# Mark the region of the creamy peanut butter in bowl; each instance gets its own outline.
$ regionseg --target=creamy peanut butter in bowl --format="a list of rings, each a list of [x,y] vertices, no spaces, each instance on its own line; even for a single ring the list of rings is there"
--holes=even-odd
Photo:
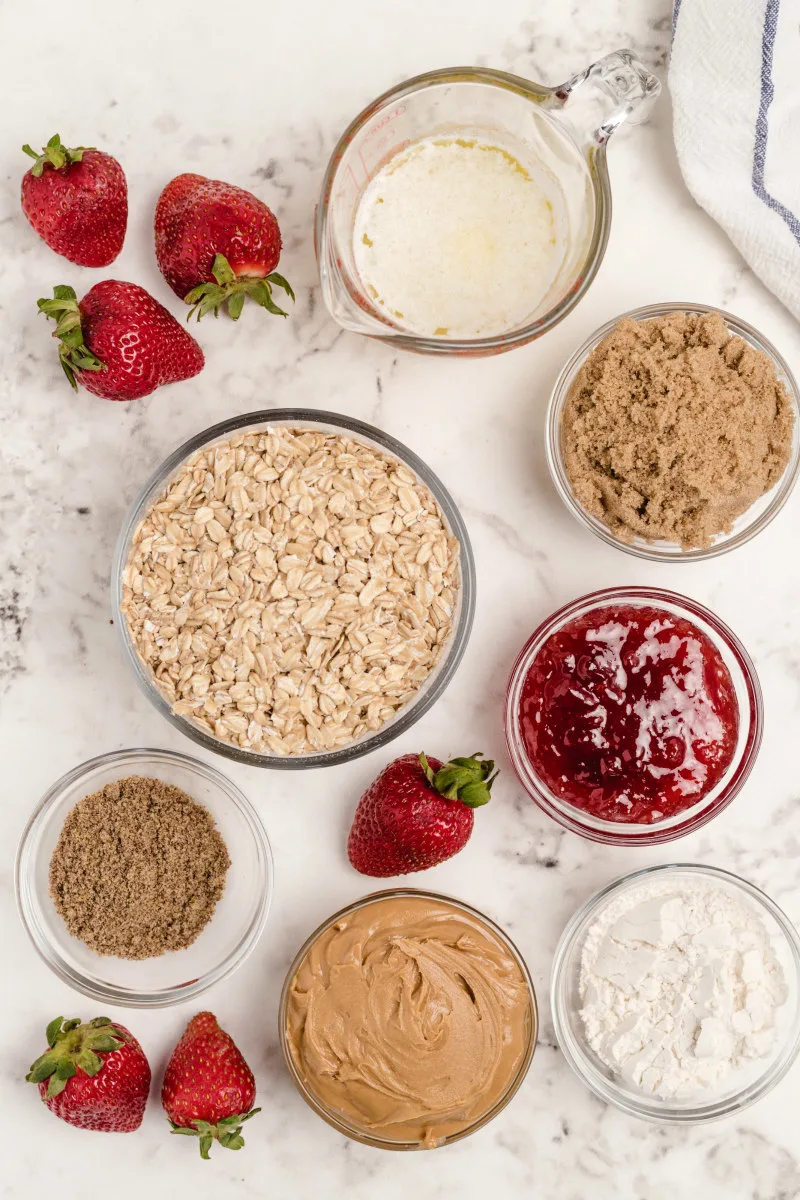
[[[372,894],[333,915],[316,930],[299,951],[286,977],[280,1007],[280,1035],[288,1070],[305,1100],[322,1118],[349,1137],[380,1148],[400,1150],[434,1148],[469,1135],[497,1115],[519,1088],[533,1057],[537,1031],[536,997],[528,969],[515,946],[496,924],[471,907],[446,897],[409,888]]]

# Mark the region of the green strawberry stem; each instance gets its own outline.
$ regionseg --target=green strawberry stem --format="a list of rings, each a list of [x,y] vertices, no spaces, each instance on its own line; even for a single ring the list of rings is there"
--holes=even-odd
[[[55,134],[39,154],[28,144],[22,146],[23,152],[36,160],[30,172],[36,177],[41,177],[45,164],[49,164],[56,169],[82,161],[83,153],[90,147],[83,147],[67,148],[62,145],[59,134]]]
[[[209,1160],[209,1152],[215,1140],[224,1148],[239,1150],[246,1144],[241,1134],[241,1125],[262,1110],[258,1106],[243,1114],[235,1114],[221,1119],[214,1125],[198,1119],[193,1126],[179,1126],[170,1120],[172,1134],[199,1137],[201,1158]]]
[[[77,390],[76,371],[98,371],[108,369],[85,345],[82,332],[80,311],[75,290],[68,286],[60,285],[54,288],[53,299],[42,298],[37,301],[38,310],[48,318],[56,320],[56,326],[53,336],[60,340],[59,359],[63,370],[73,389]]]
[[[283,289],[294,302],[295,297],[291,286],[283,276],[275,272],[265,277],[247,276],[237,276],[223,254],[216,254],[212,266],[212,272],[215,282],[205,282],[192,289],[185,297],[185,301],[192,306],[187,317],[188,322],[195,314],[198,321],[210,311],[217,317],[223,304],[232,320],[237,320],[241,314],[247,296],[274,315],[287,316],[286,312],[277,306],[272,297],[273,285]]]
[[[37,1084],[49,1079],[47,1097],[52,1098],[64,1090],[68,1081],[80,1070],[88,1076],[94,1076],[102,1069],[103,1062],[98,1053],[107,1053],[120,1049],[124,1042],[123,1034],[105,1017],[98,1017],[84,1025],[78,1018],[65,1021],[63,1017],[58,1017],[48,1024],[46,1034],[49,1049],[32,1064],[26,1080]]]
[[[472,809],[485,805],[490,800],[491,788],[499,772],[494,771],[494,761],[483,759],[482,753],[475,753],[470,757],[453,759],[446,763],[434,773],[425,754],[421,752],[419,760],[428,782],[438,793],[449,799],[461,801]]]

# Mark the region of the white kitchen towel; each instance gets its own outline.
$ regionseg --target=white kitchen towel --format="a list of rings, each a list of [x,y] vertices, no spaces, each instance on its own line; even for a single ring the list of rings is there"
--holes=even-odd
[[[680,167],[692,196],[724,229],[752,269],[800,320],[800,0],[675,0],[674,33],[669,78],[674,107],[674,135]]]

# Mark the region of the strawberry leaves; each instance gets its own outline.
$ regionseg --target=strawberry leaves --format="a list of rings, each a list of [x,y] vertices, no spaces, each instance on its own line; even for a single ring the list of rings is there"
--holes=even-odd
[[[30,169],[33,176],[40,177],[46,164],[57,169],[82,161],[84,151],[93,148],[87,147],[77,147],[70,149],[62,145],[59,134],[55,134],[39,154],[28,144],[22,146],[23,152],[35,160],[34,164]]]
[[[494,771],[494,760],[482,760],[484,756],[480,752],[468,757],[456,758],[444,764],[434,773],[424,753],[419,754],[419,761],[428,782],[435,791],[446,798],[460,801],[472,809],[485,805],[490,799],[491,788],[499,772]]]
[[[64,285],[55,286],[52,299],[41,298],[37,302],[38,311],[56,322],[56,327],[52,336],[60,340],[59,353],[59,360],[66,376],[74,390],[77,390],[76,371],[97,371],[106,370],[106,365],[97,358],[85,345],[81,326],[81,316],[76,293],[71,287]]]
[[[64,1019],[61,1015],[49,1023],[46,1029],[46,1038],[48,1046],[52,1049],[62,1028]]]
[[[61,1059],[57,1065],[54,1074],[51,1076],[47,1091],[48,1098],[52,1098],[64,1090],[69,1079],[73,1077],[77,1072],[77,1067],[67,1060]]]
[[[246,1144],[241,1134],[241,1125],[262,1110],[258,1106],[243,1114],[234,1114],[219,1120],[215,1125],[199,1119],[194,1122],[192,1126],[179,1126],[170,1119],[171,1134],[199,1137],[199,1145],[201,1158],[208,1160],[210,1156],[210,1150],[215,1140],[224,1148],[238,1151]]]
[[[272,295],[273,287],[281,288],[294,302],[296,296],[287,280],[276,271],[264,277],[236,275],[225,256],[218,253],[214,258],[211,270],[215,282],[204,282],[191,289],[185,297],[185,301],[192,306],[187,316],[187,322],[195,315],[198,321],[212,311],[217,318],[220,310],[224,305],[231,319],[238,320],[247,297],[274,315],[286,317],[287,313],[276,304]]]
[[[47,1098],[55,1097],[64,1090],[69,1080],[77,1074],[78,1070],[91,1077],[99,1073],[103,1065],[99,1053],[111,1053],[121,1048],[124,1040],[119,1030],[105,1017],[96,1018],[87,1024],[82,1024],[79,1018],[64,1021],[64,1017],[57,1017],[47,1025],[46,1038],[49,1049],[34,1062],[25,1078],[30,1082],[38,1084],[48,1080]]]

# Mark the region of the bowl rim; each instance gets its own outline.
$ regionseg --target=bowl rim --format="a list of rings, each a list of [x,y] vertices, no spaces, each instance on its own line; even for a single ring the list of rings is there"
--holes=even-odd
[[[403,734],[429,710],[447,688],[462,661],[472,631],[476,601],[476,574],[474,557],[466,525],[453,497],[437,475],[418,455],[393,436],[365,422],[326,410],[287,407],[253,411],[220,421],[185,440],[152,472],[128,509],[115,546],[111,575],[111,603],[114,621],[125,658],[143,694],[167,720],[185,736],[215,754],[250,766],[289,771],[331,766],[357,759],[383,746]],[[126,620],[121,610],[122,579],[132,536],[153,499],[162,492],[179,465],[200,449],[250,428],[273,425],[318,427],[368,440],[410,468],[434,496],[441,509],[450,532],[458,540],[460,580],[456,620],[443,653],[414,699],[378,730],[340,749],[295,756],[261,754],[221,741],[173,710],[140,660],[131,640]]]
[[[410,1151],[441,1148],[461,1140],[485,1126],[507,1106],[522,1086],[534,1057],[540,1026],[537,996],[531,972],[521,952],[509,935],[497,922],[469,903],[444,894],[424,889],[400,886],[371,892],[344,906],[320,923],[306,939],[293,958],[282,985],[278,1009],[278,1036],[285,1065],[297,1090],[308,1106],[329,1125],[350,1139],[375,1148],[394,1151]],[[447,1137],[431,1148],[415,1141],[396,1141],[371,1135],[349,1124],[333,1110],[318,1101],[299,1073],[288,1045],[286,1030],[286,1015],[291,984],[304,959],[316,940],[333,925],[344,917],[369,905],[386,899],[409,897],[450,905],[481,921],[509,950],[521,971],[527,987],[530,1006],[530,1031],[525,1053],[516,1074],[506,1090],[493,1107],[466,1128]]]
[[[800,1052],[800,998],[796,999],[794,1020],[780,1054],[757,1081],[722,1100],[681,1108],[660,1101],[647,1103],[645,1096],[640,1100],[631,1092],[624,1092],[615,1082],[604,1077],[589,1061],[583,1045],[571,1034],[562,996],[562,985],[566,966],[577,939],[590,924],[593,914],[612,896],[632,889],[644,880],[665,875],[695,875],[721,881],[744,895],[745,901],[769,914],[783,933],[795,968],[794,992],[800,990],[800,933],[778,904],[761,889],[734,872],[712,865],[679,861],[649,866],[617,877],[592,894],[570,917],[559,938],[552,962],[549,994],[553,1022],[557,1043],[572,1070],[595,1095],[629,1115],[658,1124],[686,1126],[704,1124],[744,1110],[764,1097],[785,1077]]]
[[[560,371],[549,400],[545,420],[545,453],[552,482],[560,498],[574,519],[607,544],[638,558],[652,561],[675,563],[707,561],[739,548],[747,543],[770,524],[787,502],[800,475],[800,388],[785,358],[761,332],[738,316],[718,307],[694,302],[670,301],[639,306],[617,315],[595,330],[573,353]],[[686,312],[700,315],[719,313],[732,335],[740,337],[771,360],[788,394],[794,417],[790,458],[780,479],[766,495],[772,498],[759,516],[737,532],[733,531],[708,547],[683,550],[674,543],[647,542],[640,537],[629,543],[619,538],[601,521],[586,510],[575,497],[565,468],[561,441],[562,418],[571,387],[578,372],[589,355],[603,339],[624,319],[647,320],[676,312]],[[738,520],[745,518],[749,508]]]
[[[79,764],[63,774],[47,789],[29,817],[19,840],[14,863],[14,883],[17,911],[30,940],[39,957],[63,982],[89,998],[126,1008],[155,1009],[169,1007],[193,999],[234,972],[250,955],[261,937],[270,911],[274,888],[274,863],[270,841],[259,814],[241,790],[214,766],[179,752],[151,747],[130,747],[96,756]],[[181,985],[141,992],[90,980],[64,960],[52,941],[42,931],[39,916],[39,905],[34,902],[27,869],[33,861],[37,836],[66,789],[98,768],[127,763],[133,767],[144,762],[153,763],[165,762],[176,763],[210,781],[231,801],[244,818],[253,838],[260,866],[260,899],[249,927],[219,965],[201,977]]]
[[[597,590],[578,597],[557,609],[542,621],[526,641],[515,660],[509,676],[504,707],[504,729],[507,749],[517,777],[526,792],[541,809],[562,826],[585,838],[605,844],[623,846],[658,845],[675,840],[699,829],[727,808],[747,782],[757,759],[763,735],[764,711],[762,691],[754,663],[738,636],[718,615],[699,602],[669,589],[644,586],[619,586]],[[667,606],[668,610],[676,609],[694,625],[708,626],[724,644],[736,663],[747,698],[747,709],[739,708],[740,722],[747,717],[746,736],[738,759],[729,768],[729,776],[716,796],[714,790],[695,805],[671,818],[648,825],[608,821],[595,817],[554,795],[537,774],[524,749],[518,727],[517,716],[520,693],[530,666],[546,639],[577,615],[589,612],[615,602],[626,602],[643,607]]]

